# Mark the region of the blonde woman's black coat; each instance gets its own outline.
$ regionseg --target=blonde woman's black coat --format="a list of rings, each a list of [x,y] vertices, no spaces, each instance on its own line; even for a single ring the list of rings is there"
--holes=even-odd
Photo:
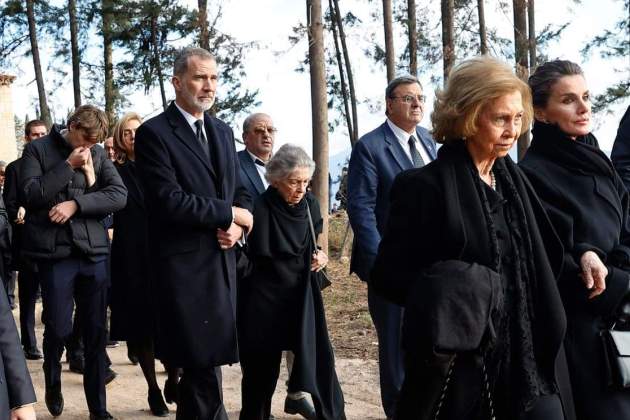
[[[423,272],[439,261],[456,260],[494,268],[489,233],[474,183],[478,175],[463,144],[443,145],[438,154],[438,159],[423,168],[403,172],[397,178],[392,189],[390,216],[371,277],[374,288],[385,297],[403,306],[408,305],[407,298],[422,289]],[[548,377],[555,377],[565,411],[566,419],[573,419],[571,396],[562,347],[566,324],[566,319],[556,282],[556,276],[562,264],[562,248],[531,186],[508,156],[494,163],[510,171],[515,182],[523,193],[522,199],[530,226],[536,272],[535,317],[532,326],[536,359]],[[416,375],[427,380],[404,402],[405,408],[396,419],[432,419],[446,372],[446,360],[432,353],[431,343],[427,343],[427,331],[403,331],[403,347],[406,351],[406,370],[412,369]],[[458,359],[465,368],[452,383],[456,397],[451,403],[451,412],[466,411],[465,407],[481,397],[481,369],[479,359],[464,355]],[[454,420],[462,418],[443,416]]]

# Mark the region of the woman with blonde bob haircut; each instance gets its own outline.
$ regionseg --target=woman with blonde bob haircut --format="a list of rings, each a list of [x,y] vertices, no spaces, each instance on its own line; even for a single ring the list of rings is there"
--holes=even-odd
[[[451,71],[444,90],[439,92],[432,117],[434,137],[443,144],[435,161],[421,168],[403,172],[397,178],[391,190],[391,210],[371,278],[375,290],[395,303],[404,306],[403,343],[405,354],[405,377],[395,419],[438,419],[466,420],[479,419],[556,420],[573,419],[572,403],[562,344],[566,326],[566,319],[556,282],[556,274],[562,262],[562,249],[530,184],[507,153],[532,119],[531,96],[527,87],[506,64],[489,57],[477,57],[462,62]]]
[[[148,385],[148,403],[153,416],[166,417],[169,412],[156,379],[154,339],[156,312],[152,293],[153,279],[149,264],[148,228],[143,189],[137,175],[134,150],[135,132],[142,123],[142,119],[138,113],[130,112],[121,117],[114,129],[115,165],[128,191],[128,199],[125,208],[114,214],[114,233],[111,252],[111,295],[110,299],[111,315],[110,339],[127,341],[129,359],[134,363],[139,363]],[[169,374],[163,393],[169,403],[175,400],[175,389],[177,382],[177,369],[167,369]]]

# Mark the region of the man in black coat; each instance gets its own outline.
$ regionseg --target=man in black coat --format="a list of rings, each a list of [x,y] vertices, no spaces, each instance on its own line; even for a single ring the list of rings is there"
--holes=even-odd
[[[144,190],[149,219],[149,236],[152,247],[152,266],[155,271],[155,290],[158,308],[156,351],[158,357],[172,366],[183,367],[183,375],[179,385],[178,420],[228,419],[222,401],[220,366],[237,362],[238,356],[235,315],[235,259],[233,246],[253,225],[250,196],[239,180],[239,167],[232,130],[223,122],[204,113],[214,104],[218,76],[216,59],[205,49],[187,48],[181,51],[175,61],[172,81],[176,94],[175,100],[165,112],[147,121],[138,128],[135,144],[136,162]]]
[[[6,168],[3,196],[12,230],[12,269],[19,272],[18,280],[18,290],[21,344],[26,358],[30,360],[37,360],[43,357],[38,347],[35,332],[35,308],[39,283],[35,266],[32,262],[24,260],[21,256],[22,239],[25,214],[25,209],[19,195],[19,186],[18,181],[23,159],[21,157],[9,164]],[[48,131],[44,122],[40,120],[31,120],[25,124],[24,133],[25,131],[24,142],[27,144],[46,135]]]
[[[68,130],[63,130],[54,125],[48,135],[25,146],[20,177],[20,186],[26,212],[24,231],[23,255],[37,261],[42,292],[44,330],[44,370],[46,390],[45,397],[47,408],[53,416],[59,416],[63,410],[63,397],[61,391],[61,356],[65,339],[72,333],[73,300],[76,299],[77,310],[82,316],[85,359],[84,387],[91,420],[113,419],[106,409],[105,380],[106,309],[108,282],[106,262],[109,249],[107,235],[101,221],[107,214],[125,207],[127,191],[111,161],[107,159],[102,148],[93,146],[105,137],[108,127],[108,119],[104,112],[90,105],[78,107],[68,119]]]

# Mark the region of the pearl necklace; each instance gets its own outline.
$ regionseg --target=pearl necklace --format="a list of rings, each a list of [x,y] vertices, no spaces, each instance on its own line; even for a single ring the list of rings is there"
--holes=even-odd
[[[496,190],[496,179],[493,171],[491,169],[490,174],[491,184],[491,188],[494,190]]]

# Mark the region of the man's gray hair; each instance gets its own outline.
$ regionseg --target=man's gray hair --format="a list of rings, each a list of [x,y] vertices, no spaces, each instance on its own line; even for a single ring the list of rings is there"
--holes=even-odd
[[[205,49],[197,47],[188,47],[181,49],[175,59],[173,67],[173,76],[180,76],[184,75],[187,71],[188,67],[188,59],[194,56],[199,57],[206,60],[212,60],[216,62],[216,58],[208,51]]]
[[[394,90],[400,85],[405,84],[411,84],[416,83],[423,89],[421,82],[414,76],[407,74],[408,75],[403,75],[395,78],[390,81],[387,87],[385,92],[386,98],[392,98],[394,94]]]
[[[271,117],[267,114],[263,113],[254,113],[246,117],[246,118],[243,123],[243,131],[244,133],[249,131],[250,126],[254,123],[254,121],[260,117],[266,117],[270,118]]]
[[[280,181],[289,177],[292,172],[299,168],[309,168],[309,176],[312,176],[315,169],[315,163],[301,147],[291,144],[284,144],[273,156],[265,166],[266,168],[266,178],[269,183]]]

